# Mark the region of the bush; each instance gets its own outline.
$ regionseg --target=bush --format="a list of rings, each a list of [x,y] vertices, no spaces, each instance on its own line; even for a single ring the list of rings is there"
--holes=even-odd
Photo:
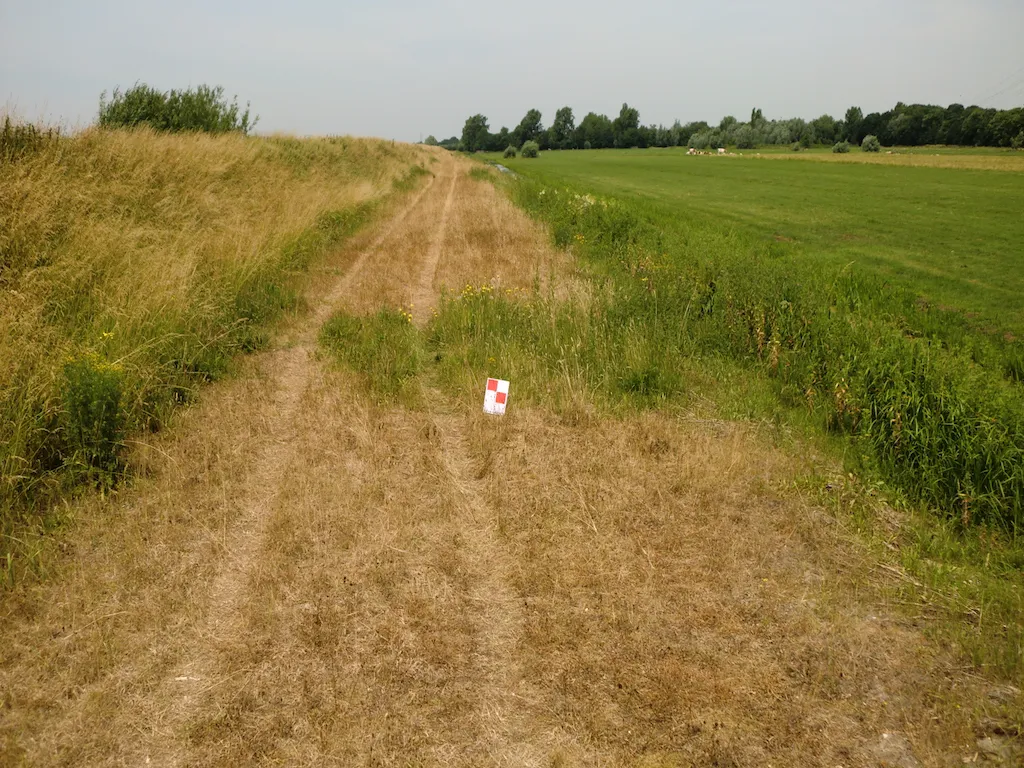
[[[803,148],[800,142],[794,142],[791,146],[791,151],[796,152],[800,152]]]
[[[513,145],[509,145],[503,152],[503,157],[507,159],[508,158],[514,158],[518,155],[516,149]]]
[[[880,142],[876,136],[872,135],[866,135],[862,142],[862,150],[866,152],[879,152],[881,148]]]
[[[539,154],[539,145],[533,141],[527,141],[522,146],[520,153],[521,157],[526,158],[537,158]]]
[[[172,90],[164,93],[144,84],[137,84],[123,93],[116,88],[108,102],[104,91],[100,98],[98,124],[105,128],[134,127],[145,124],[158,131],[223,133],[237,131],[247,135],[254,127],[259,117],[251,118],[248,103],[243,113],[239,108],[236,97],[230,104],[225,97],[223,88],[202,85],[182,91]]]
[[[1011,147],[1014,149],[1024,149],[1024,130],[1020,131],[1011,141]]]
[[[844,140],[836,143],[832,148],[832,152],[839,154],[845,153],[849,153],[851,148],[849,142]]]
[[[592,149],[592,145],[590,141],[585,141],[583,147],[583,149],[588,150]]]

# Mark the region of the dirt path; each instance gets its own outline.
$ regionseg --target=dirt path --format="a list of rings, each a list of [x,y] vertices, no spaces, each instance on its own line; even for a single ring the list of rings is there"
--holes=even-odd
[[[164,716],[154,730],[154,739],[145,749],[147,761],[160,765],[179,765],[184,759],[185,731],[190,720],[194,719],[203,694],[224,682],[218,667],[218,656],[237,643],[246,628],[241,610],[246,588],[258,563],[258,556],[264,545],[271,510],[279,502],[286,474],[293,469],[297,437],[296,415],[310,384],[317,331],[335,309],[354,279],[387,245],[409,215],[431,191],[435,179],[433,175],[408,204],[397,213],[329,291],[296,334],[292,346],[273,352],[266,363],[271,375],[266,385],[273,390],[267,434],[261,453],[252,464],[245,483],[246,495],[239,501],[242,509],[231,528],[224,533],[225,553],[210,589],[205,619],[195,628],[188,654],[161,684],[154,698],[167,702]]]
[[[547,247],[544,234],[485,183],[468,176],[468,162],[440,152],[431,177],[398,211],[334,259],[307,318],[283,335],[279,348],[250,361],[250,374],[214,386],[169,434],[152,440],[149,476],[120,498],[82,502],[63,573],[5,602],[0,637],[0,763],[43,765],[822,765],[947,765],[973,755],[975,716],[958,705],[988,701],[986,689],[910,624],[895,617],[868,582],[870,555],[842,535],[830,518],[789,489],[801,466],[740,425],[701,426],[664,414],[571,417],[519,405],[497,420],[423,382],[422,406],[379,404],[355,375],[321,361],[316,348],[318,328],[339,306],[358,312],[411,304],[421,322],[442,288],[488,283],[527,288],[542,278],[571,283],[571,265]]]

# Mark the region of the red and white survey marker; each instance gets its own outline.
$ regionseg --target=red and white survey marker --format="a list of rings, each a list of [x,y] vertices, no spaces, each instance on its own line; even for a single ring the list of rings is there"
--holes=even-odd
[[[504,415],[506,409],[509,387],[509,382],[504,380],[488,378],[486,385],[483,410],[486,413],[497,415]]]

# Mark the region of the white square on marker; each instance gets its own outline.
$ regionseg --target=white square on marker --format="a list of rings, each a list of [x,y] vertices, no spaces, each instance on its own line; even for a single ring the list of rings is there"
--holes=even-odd
[[[488,378],[486,385],[483,410],[486,413],[497,415],[504,415],[508,398],[509,386],[509,382],[504,380]]]

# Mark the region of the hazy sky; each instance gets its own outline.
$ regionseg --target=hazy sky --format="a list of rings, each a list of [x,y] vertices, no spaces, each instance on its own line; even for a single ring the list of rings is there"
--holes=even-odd
[[[848,2],[723,0],[693,3],[652,0],[568,2],[524,0],[499,8],[483,2],[387,0],[358,3],[341,0],[225,0],[158,2],[139,0],[0,0],[0,102],[25,118],[84,125],[95,117],[100,91],[141,81],[162,89],[207,83],[221,84],[260,114],[259,132],[345,133],[411,140],[460,134],[464,118],[479,111],[488,116],[492,130],[516,125],[528,108],[539,107],[548,126],[557,107],[571,105],[578,119],[591,110],[615,116],[624,100],[639,109],[643,124],[704,119],[716,123],[727,113],[746,120],[755,105],[768,117],[842,116],[849,105],[860,105],[865,113],[888,109],[898,101],[1007,107],[1024,105],[1024,0],[853,0]]]

